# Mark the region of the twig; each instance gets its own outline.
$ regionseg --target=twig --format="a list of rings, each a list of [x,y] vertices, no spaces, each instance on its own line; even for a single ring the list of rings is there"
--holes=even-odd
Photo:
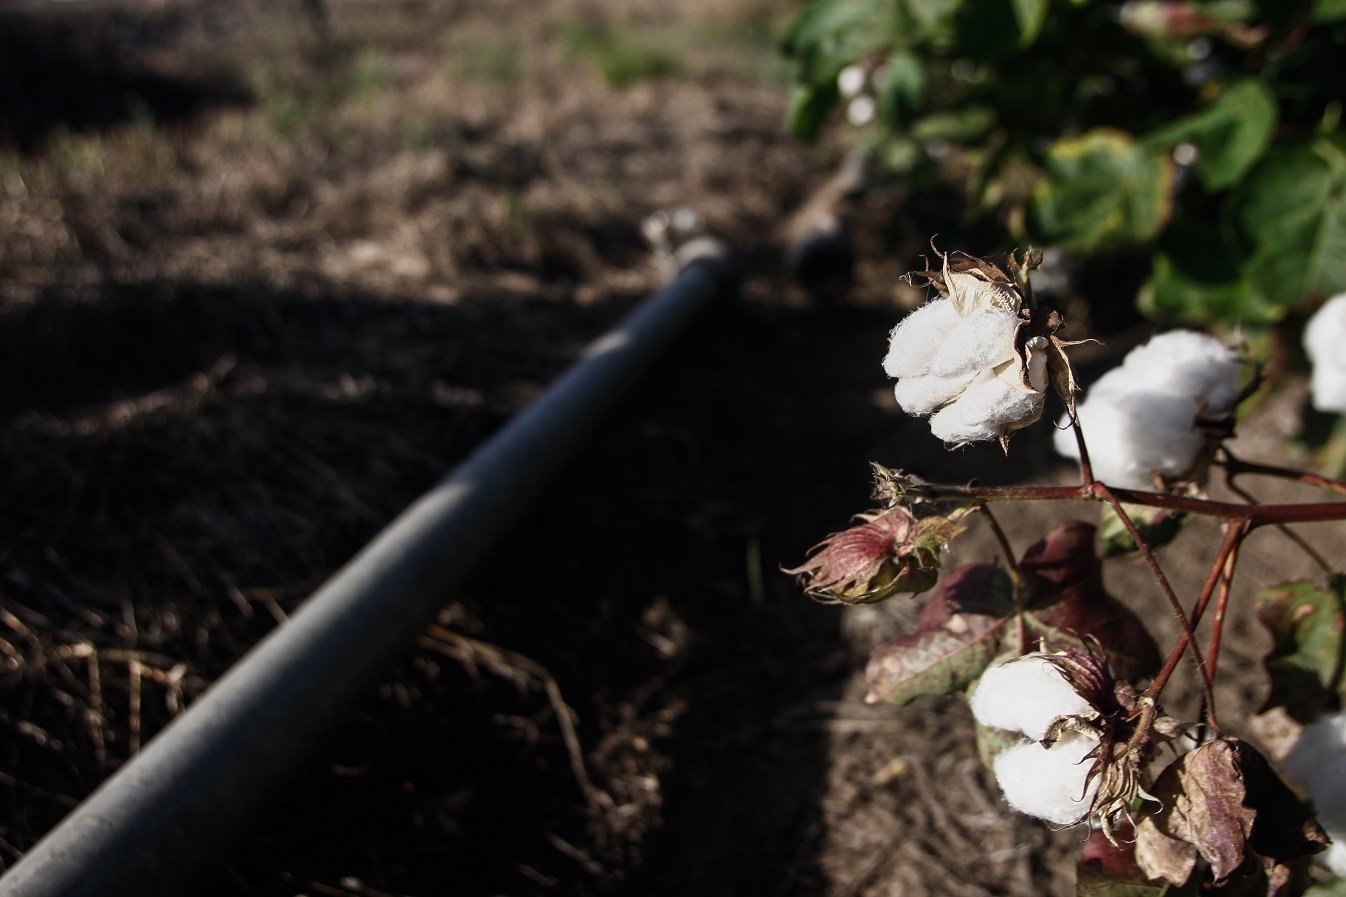
[[[1314,473],[1273,465],[1245,461],[1233,455],[1227,447],[1221,446],[1223,459],[1218,461],[1225,469],[1227,481],[1243,474],[1261,475],[1287,479],[1346,496],[1346,483]]]
[[[1276,523],[1275,528],[1293,542],[1313,560],[1322,571],[1329,575],[1335,573],[1334,569],[1319,552],[1312,547],[1302,536],[1292,530],[1285,523]],[[1226,469],[1226,486],[1237,495],[1250,505],[1257,504],[1258,500],[1251,493],[1239,486],[1234,481],[1235,474]]]
[[[1022,576],[1014,550],[1006,534],[996,518],[992,513],[988,504],[983,501],[978,504],[978,509],[988,524],[1005,558],[1013,588],[1014,607],[1021,610],[1023,602],[1023,589]],[[1015,614],[1018,654],[1026,654],[1028,649],[1026,628],[1022,614]]]
[[[1146,562],[1169,603],[1171,611],[1182,627],[1182,638],[1187,639],[1187,648],[1191,653],[1199,674],[1203,694],[1213,707],[1213,692],[1211,678],[1204,659],[1195,639],[1193,624],[1183,609],[1180,601],[1146,541],[1142,536],[1122,504],[1102,482],[1093,482],[1093,489],[1110,503]],[[1211,728],[1218,734],[1219,730],[1212,720]]]

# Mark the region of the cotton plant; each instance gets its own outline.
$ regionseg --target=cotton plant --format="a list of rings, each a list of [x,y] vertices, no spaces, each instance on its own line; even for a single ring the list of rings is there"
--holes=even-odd
[[[1076,485],[988,487],[931,483],[910,472],[874,465],[878,506],[819,544],[795,572],[810,596],[847,605],[925,593],[914,629],[874,649],[867,666],[868,700],[900,704],[935,695],[966,693],[976,728],[978,749],[1009,808],[1055,827],[1079,826],[1085,833],[1079,869],[1081,893],[1143,895],[1206,893],[1300,895],[1316,876],[1344,872],[1346,845],[1346,715],[1337,710],[1346,699],[1346,576],[1313,550],[1290,527],[1346,519],[1346,501],[1263,506],[1234,481],[1246,476],[1280,477],[1346,496],[1346,484],[1311,473],[1241,460],[1228,451],[1238,404],[1260,384],[1253,365],[1211,335],[1181,330],[1156,335],[1079,396],[1059,313],[1033,296],[1030,273],[1037,255],[998,264],[962,254],[938,255],[936,265],[907,276],[933,295],[892,329],[883,363],[903,412],[928,420],[932,433],[951,447],[994,440],[1008,452],[1011,435],[1041,419],[1050,392],[1065,406],[1055,445],[1080,465]],[[1283,531],[1324,570],[1320,579],[1267,586],[1256,609],[1275,646],[1264,662],[1271,688],[1262,710],[1278,707],[1305,726],[1298,746],[1283,761],[1291,786],[1256,746],[1221,727],[1214,698],[1221,643],[1240,548],[1256,532]],[[1178,625],[1179,635],[1162,651],[1142,618],[1106,590],[1101,555],[1138,551]],[[1181,528],[1157,529],[1159,517],[1179,522],[1204,515],[1220,524],[1221,538],[1200,591],[1182,597],[1170,582],[1154,551]],[[1103,527],[1068,519],[1019,552],[991,509],[996,501],[1091,502],[1106,510]],[[1306,335],[1316,384],[1337,374],[1319,372],[1340,357],[1327,349],[1346,340],[1346,302],[1325,305]],[[943,570],[943,544],[980,520],[1000,547],[1001,560]],[[1187,716],[1164,707],[1165,689],[1183,667],[1187,657],[1201,703]],[[1203,485],[1218,474],[1243,501],[1212,500]],[[1121,529],[1124,544],[1106,537],[1109,524]]]
[[[1346,292],[1330,298],[1309,320],[1304,333],[1304,347],[1312,365],[1311,382],[1311,400],[1314,407],[1320,411],[1346,414]]]

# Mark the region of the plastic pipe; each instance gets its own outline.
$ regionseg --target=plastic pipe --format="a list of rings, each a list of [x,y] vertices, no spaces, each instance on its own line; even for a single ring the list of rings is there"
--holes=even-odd
[[[614,405],[704,307],[733,288],[732,266],[723,245],[705,239],[683,249],[680,275],[597,341],[533,403],[397,518],[304,603],[288,621],[264,639],[37,844],[0,881],[0,897],[82,897],[161,894],[229,842],[234,831],[409,646],[483,554],[510,527]]]

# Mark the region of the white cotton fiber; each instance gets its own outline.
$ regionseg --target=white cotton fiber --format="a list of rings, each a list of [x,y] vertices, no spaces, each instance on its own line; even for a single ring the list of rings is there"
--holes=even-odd
[[[919,416],[929,415],[960,396],[971,381],[971,376],[960,378],[947,378],[930,376],[900,378],[896,383],[894,393],[899,406],[909,414]]]
[[[1340,711],[1313,722],[1304,728],[1297,743],[1285,759],[1283,765],[1288,778],[1303,789],[1313,803],[1318,820],[1334,843],[1330,850],[1314,857],[1338,875],[1346,876],[1346,711]]]
[[[1072,825],[1083,820],[1087,815],[1097,790],[1097,778],[1086,786],[1086,779],[1093,762],[1084,758],[1100,744],[1096,737],[1086,733],[1067,732],[1048,749],[1036,741],[1025,741],[1009,747],[994,759],[993,768],[997,781],[1009,804],[1016,810],[1058,825]]]
[[[1207,439],[1197,425],[1199,416],[1218,417],[1229,414],[1239,391],[1240,365],[1234,352],[1213,337],[1189,331],[1176,331],[1158,336],[1129,353],[1120,366],[1108,372],[1091,387],[1077,409],[1096,477],[1109,485],[1140,490],[1155,490],[1155,474],[1171,479],[1190,473]],[[1056,449],[1066,457],[1078,458],[1077,446],[1066,417],[1054,437]]]
[[[930,373],[936,376],[947,377],[971,376],[984,369],[993,368],[1015,357],[1014,340],[1015,333],[1022,321],[1018,316],[997,308],[982,308],[974,311],[950,330],[931,360]]]
[[[951,444],[995,439],[1003,432],[1036,419],[1042,408],[1044,392],[1025,392],[1021,388],[997,378],[990,378],[974,382],[957,400],[930,417],[931,432],[946,443]]]
[[[1346,293],[1330,298],[1310,319],[1304,332],[1304,346],[1312,364],[1311,395],[1313,407],[1321,411],[1346,414]]]
[[[889,377],[901,378],[928,374],[933,357],[947,335],[961,319],[952,305],[946,300],[936,300],[917,309],[906,316],[891,332],[889,348],[883,363],[884,370]]]
[[[1041,652],[1034,652],[985,670],[969,699],[973,715],[982,725],[1014,732],[1019,732],[1036,741],[1042,740],[1055,720],[1066,715],[1093,719],[1097,714],[1089,702],[1074,689],[1060,669]]]

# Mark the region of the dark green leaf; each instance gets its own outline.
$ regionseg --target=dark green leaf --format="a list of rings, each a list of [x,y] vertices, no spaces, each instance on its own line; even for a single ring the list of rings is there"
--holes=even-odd
[[[1309,581],[1288,582],[1266,589],[1259,597],[1257,604],[1258,618],[1271,634],[1274,646],[1264,661],[1271,683],[1270,692],[1261,710],[1279,706],[1295,707],[1317,705],[1341,685],[1343,662],[1346,658],[1346,643],[1342,638],[1346,625],[1346,580],[1336,576],[1325,589]]]
[[[882,119],[902,129],[913,120],[924,104],[926,85],[926,74],[921,60],[914,54],[905,50],[898,50],[893,52],[879,74],[876,86],[878,105]]]
[[[1141,288],[1136,300],[1139,310],[1149,318],[1164,322],[1206,325],[1217,322],[1241,324],[1272,324],[1281,317],[1280,310],[1269,305],[1251,282],[1243,278],[1213,282],[1190,277],[1178,268],[1173,259],[1165,254],[1156,255],[1150,277]]]
[[[1036,40],[1044,25],[1050,4],[1049,0],[969,0],[959,28],[960,41],[968,56],[974,60],[987,61],[1000,59],[1030,45]]]
[[[866,672],[869,691],[865,700],[904,704],[923,696],[948,694],[961,690],[978,677],[999,651],[999,635],[1012,611],[1010,579],[1000,568],[988,565],[968,565],[948,573],[920,614],[916,631],[881,645],[872,652]]]
[[[1045,161],[1046,177],[1036,186],[1028,210],[1030,226],[1039,238],[1084,250],[1094,250],[1120,243],[1144,242],[1154,238],[1166,224],[1171,212],[1172,165],[1166,153],[1140,145],[1124,132],[1099,128],[1078,137],[1060,140],[1052,146]]]
[[[987,107],[970,105],[959,109],[927,115],[915,123],[911,132],[913,137],[919,140],[942,140],[957,143],[971,142],[981,137],[995,125],[996,117],[994,111]]]
[[[1339,22],[1346,18],[1346,0],[1314,0],[1311,16],[1313,21],[1321,24]]]
[[[813,0],[799,15],[787,35],[784,42],[787,49],[796,53],[802,53],[842,32],[862,28],[872,28],[892,0]]]
[[[816,87],[801,85],[794,88],[791,95],[787,115],[787,126],[795,134],[805,140],[812,140],[816,138],[830,111],[837,102],[839,95],[835,79]]]
[[[1303,897],[1346,897],[1346,879],[1340,878],[1335,878],[1329,881],[1314,885],[1305,891]]]
[[[1144,141],[1149,146],[1167,146],[1190,140],[1199,150],[1195,169],[1208,190],[1220,190],[1236,184],[1263,154],[1271,140],[1277,119],[1277,107],[1274,95],[1259,78],[1247,78],[1230,84],[1208,108],[1150,134]]]
[[[1149,547],[1155,549],[1167,544],[1178,534],[1188,518],[1187,514],[1166,511],[1139,505],[1122,505]],[[1101,506],[1100,523],[1098,538],[1102,556],[1109,557],[1134,551],[1138,548],[1121,518],[1111,506],[1106,504]]]
[[[1346,151],[1326,138],[1312,142],[1275,147],[1251,172],[1236,206],[1236,219],[1255,247],[1248,267],[1256,288],[1273,304],[1290,307],[1302,305],[1306,300],[1323,298],[1346,290]]]

